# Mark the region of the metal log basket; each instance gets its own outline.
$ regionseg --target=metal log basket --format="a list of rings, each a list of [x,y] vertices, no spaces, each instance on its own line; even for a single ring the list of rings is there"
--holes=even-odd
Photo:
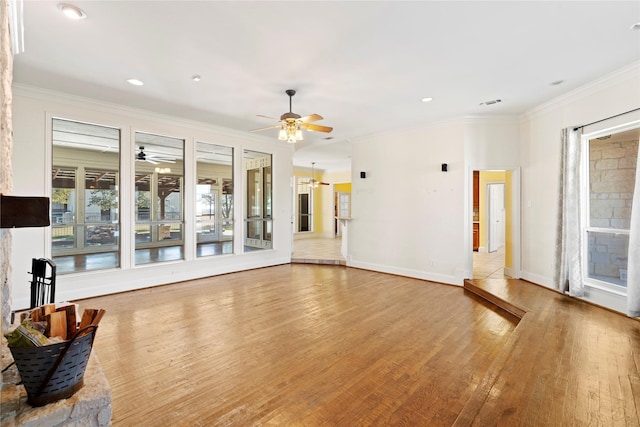
[[[71,340],[55,344],[39,347],[29,347],[9,348],[12,354],[28,396],[27,403],[33,406],[41,406],[70,397],[83,386],[83,379],[97,328],[95,324],[78,330]]]

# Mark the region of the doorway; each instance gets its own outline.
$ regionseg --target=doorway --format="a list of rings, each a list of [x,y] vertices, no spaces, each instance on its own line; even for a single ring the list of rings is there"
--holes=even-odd
[[[503,278],[508,277],[519,278],[519,226],[520,220],[519,197],[519,185],[520,175],[519,168],[505,169],[481,169],[469,171],[474,177],[470,182],[473,204],[473,219],[469,228],[470,252],[470,267],[469,277],[476,278]]]

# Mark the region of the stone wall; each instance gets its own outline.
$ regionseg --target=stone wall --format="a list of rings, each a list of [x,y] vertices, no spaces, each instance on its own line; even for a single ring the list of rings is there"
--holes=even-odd
[[[590,170],[590,226],[609,229],[629,229],[638,153],[638,140],[617,140],[613,138],[591,139],[589,152]],[[589,276],[620,279],[627,267],[627,258],[629,239],[628,235],[609,233],[589,233]]]
[[[27,394],[23,385],[15,385],[20,382],[20,376],[15,365],[2,373],[2,380],[0,397],[0,426],[5,427],[35,427],[90,426],[95,427],[110,426],[112,413],[110,388],[96,355],[92,351],[84,376],[84,386],[68,399],[62,399],[50,404],[39,407],[32,407],[27,402]],[[14,360],[6,344],[6,339],[2,337],[0,357],[3,367],[7,366]]]

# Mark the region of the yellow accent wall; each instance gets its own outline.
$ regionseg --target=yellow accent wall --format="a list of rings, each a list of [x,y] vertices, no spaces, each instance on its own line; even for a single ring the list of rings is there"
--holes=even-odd
[[[351,193],[351,183],[342,183],[338,184],[335,184],[334,187],[334,192],[340,192],[347,193]]]
[[[480,247],[487,248],[487,222],[488,212],[486,189],[487,183],[505,183],[505,267],[512,268],[512,239],[511,235],[512,231],[512,171],[480,171],[479,194]]]
[[[313,190],[313,210],[312,214],[313,228],[313,235],[333,236],[334,232],[334,192],[351,192],[351,176],[349,171],[339,172],[326,172],[320,169],[314,169],[315,179],[324,182],[332,183],[334,185],[321,185]],[[306,168],[294,167],[294,176],[308,178],[312,178],[310,168]]]

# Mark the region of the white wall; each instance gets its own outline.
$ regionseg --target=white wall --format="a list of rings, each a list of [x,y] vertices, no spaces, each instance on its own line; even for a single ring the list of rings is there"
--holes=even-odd
[[[465,117],[465,158],[471,169],[480,170],[488,170],[493,169],[500,170],[518,166],[520,161],[519,124],[519,118],[515,116],[494,116],[490,117]]]
[[[560,156],[560,132],[564,127],[578,126],[607,118],[640,107],[640,63],[635,63],[536,108],[523,117],[520,126],[522,178],[522,277],[536,283],[552,287],[555,255],[555,233],[557,224]],[[624,299],[601,295],[593,290],[588,298],[598,303],[624,312]],[[596,126],[601,128],[613,126],[623,121],[637,118],[638,113],[614,120],[610,120],[585,129],[585,132],[593,131]]]
[[[447,283],[461,284],[465,265],[465,258],[461,248],[464,244],[465,171],[464,150],[464,126],[460,120],[422,128],[410,129],[354,140],[352,147],[352,219],[348,226],[348,265]],[[441,172],[441,163],[448,163],[449,172]],[[365,179],[360,178],[361,170],[367,173]]]
[[[245,188],[241,160],[243,149],[273,153],[274,250],[264,250],[243,254],[195,259],[194,250],[185,249],[186,261],[153,264],[134,267],[131,259],[124,258],[123,268],[57,276],[56,300],[69,300],[151,286],[253,268],[290,262],[291,250],[291,197],[290,178],[292,174],[292,148],[257,135],[224,129],[209,125],[160,115],[152,113],[36,89],[19,86],[14,88],[13,124],[14,128],[13,173],[13,194],[23,196],[47,196],[50,190],[51,177],[50,117],[55,116],[122,128],[122,150],[134,150],[131,134],[137,130],[186,139],[186,153],[193,152],[196,140],[234,147],[236,163],[234,174],[236,225],[234,248],[238,251],[242,249],[243,205],[244,198],[240,189]],[[13,229],[12,266],[13,309],[28,307],[31,258],[51,257],[50,240],[50,228]],[[188,166],[184,178],[195,177],[195,164]],[[129,175],[133,165],[132,159],[130,164],[123,164],[123,176]],[[187,232],[186,246],[195,238]],[[123,205],[123,234],[127,227]],[[123,250],[128,245],[123,236]],[[194,200],[185,194],[186,201]],[[193,209],[187,202],[186,209]],[[128,192],[123,188],[123,197]]]
[[[519,168],[519,126],[517,117],[470,117],[412,129],[407,129],[355,140],[352,146],[352,219],[349,224],[348,265],[462,286],[463,278],[472,276],[472,169]],[[441,163],[448,163],[448,172],[441,172]],[[366,171],[366,179],[360,178],[360,171]]]
[[[349,225],[347,263],[352,266],[454,284],[462,284],[462,276],[469,276],[471,195],[469,191],[472,169],[511,169],[518,172],[514,184],[520,192],[520,204],[514,208],[520,211],[521,221],[514,240],[520,251],[520,277],[552,288],[555,254],[555,238],[560,151],[560,133],[562,128],[590,123],[640,107],[640,63],[635,63],[542,105],[521,117],[471,117],[419,128],[400,130],[354,140],[352,147],[352,219]],[[587,300],[624,312],[624,298],[589,288]],[[586,132],[636,119],[639,113],[585,128]],[[440,172],[440,163],[449,163],[449,173]],[[359,171],[367,172],[367,179],[359,179]]]
[[[559,169],[559,135],[562,128],[596,121],[640,106],[640,65],[636,63],[532,110],[516,123],[514,118],[473,117],[365,137],[352,141],[352,219],[349,225],[347,263],[351,266],[460,285],[463,277],[469,276],[471,195],[469,191],[471,182],[470,169],[521,167],[521,264],[523,278],[542,285],[552,286]],[[108,125],[200,139],[220,144],[259,151],[271,151],[274,155],[274,205],[279,206],[275,212],[275,250],[236,256],[155,265],[105,273],[85,273],[61,278],[59,296],[69,299],[141,287],[290,261],[291,248],[291,149],[255,136],[78,99],[24,90],[16,90],[14,102],[14,195],[45,195],[50,176],[49,154],[46,142],[45,113]],[[13,265],[14,302],[25,302],[28,297],[28,272],[32,257],[49,256],[49,242],[46,229],[14,230]],[[621,311],[620,299],[592,291],[589,296],[594,301]],[[449,164],[449,172],[440,172],[441,163]],[[360,179],[360,170],[367,173],[367,179]]]

